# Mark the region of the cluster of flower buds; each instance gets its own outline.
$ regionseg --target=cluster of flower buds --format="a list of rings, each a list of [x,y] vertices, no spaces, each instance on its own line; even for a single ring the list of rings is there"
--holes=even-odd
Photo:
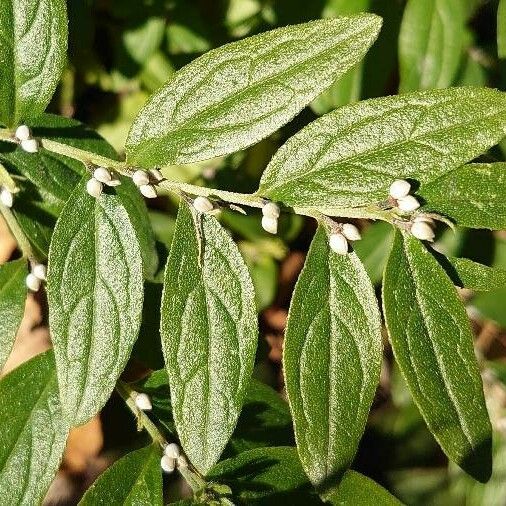
[[[278,225],[278,221],[280,214],[280,208],[276,203],[272,202],[267,202],[262,208],[262,219],[261,224],[263,229],[269,233],[273,234],[277,234]]]
[[[202,213],[206,213],[212,211],[214,208],[214,204],[206,197],[202,196],[198,196],[194,199],[193,203],[193,207],[199,212]]]
[[[46,266],[42,264],[33,264],[31,271],[27,276],[25,280],[26,285],[29,290],[33,292],[37,292],[40,288],[42,282],[46,280]]]
[[[5,206],[9,208],[12,207],[13,203],[13,193],[7,188],[3,186],[0,186],[0,202]]]
[[[329,239],[329,246],[335,253],[343,255],[348,253],[348,241],[357,241],[361,239],[361,235],[359,229],[354,225],[350,223],[343,223],[345,224],[338,225],[334,231],[330,234]]]
[[[140,169],[133,172],[132,179],[134,183],[139,189],[142,195],[147,198],[157,198],[157,193],[156,188],[151,182],[153,177],[157,182],[163,179],[162,174],[156,169],[152,169],[148,172]]]
[[[19,141],[21,148],[25,151],[29,153],[34,153],[38,152],[38,143],[36,139],[32,137],[30,128],[26,125],[21,125],[16,129],[15,136],[18,141]]]
[[[413,220],[411,226],[410,231],[412,235],[418,239],[431,242],[434,240],[435,234],[434,232],[435,222],[431,217],[423,215],[417,215]]]
[[[111,187],[118,186],[122,183],[121,182],[115,173],[103,167],[97,167],[94,171],[92,178],[87,181],[86,188],[87,192],[94,198],[98,198],[102,194],[104,184]]]
[[[406,212],[412,212],[419,208],[420,204],[417,199],[413,196],[409,194],[411,187],[410,183],[405,180],[397,180],[392,183],[389,192],[391,197],[396,200],[397,206],[401,211]]]
[[[171,473],[175,470],[176,466],[180,468],[186,468],[188,465],[186,458],[181,452],[179,447],[176,443],[171,443],[166,446],[164,450],[164,454],[161,459],[161,466],[162,470],[166,473]]]
[[[142,393],[132,392],[132,396],[134,397],[134,401],[137,408],[142,411],[149,411],[152,409],[152,405],[151,401],[149,397],[146,393]]]

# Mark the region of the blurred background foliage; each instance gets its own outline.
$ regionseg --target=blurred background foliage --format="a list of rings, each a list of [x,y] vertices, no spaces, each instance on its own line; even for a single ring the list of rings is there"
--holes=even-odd
[[[282,25],[364,11],[375,12],[384,18],[382,33],[362,64],[349,72],[283,129],[257,145],[236,154],[193,165],[162,168],[167,177],[198,184],[245,192],[255,191],[262,172],[274,152],[290,136],[317,117],[349,102],[417,89],[459,85],[492,86],[506,91],[506,60],[497,57],[497,0],[235,0],[69,0],[70,35],[69,62],[50,110],[77,119],[97,129],[121,155],[131,121],[151,94],[179,68],[214,47]],[[425,426],[393,362],[387,345],[384,370],[367,431],[354,466],[378,481],[408,504],[506,505],[506,288],[488,293],[460,292],[467,302],[477,337],[477,352],[482,359],[487,397],[495,429],[495,458],[493,479],[486,485],[477,484],[448,463]],[[282,337],[291,293],[315,225],[296,216],[283,216],[278,237],[269,236],[261,229],[259,215],[224,211],[220,218],[235,237],[252,273],[256,288],[262,335],[255,376],[283,391],[280,364]],[[435,247],[448,254],[470,258],[486,264],[506,268],[506,232],[499,232],[441,229]],[[378,287],[393,231],[384,223],[361,223],[364,238],[355,246]],[[150,215],[162,258],[166,256],[172,236],[177,202],[166,194],[151,204]],[[161,366],[160,356],[153,352],[158,320],[150,311],[134,353],[137,359],[154,368]],[[119,445],[127,430],[108,431],[104,422],[106,448]],[[481,159],[488,161],[506,160],[505,142]],[[158,307],[159,285],[154,281],[147,291],[148,306]],[[113,401],[102,416],[111,420],[127,417]]]

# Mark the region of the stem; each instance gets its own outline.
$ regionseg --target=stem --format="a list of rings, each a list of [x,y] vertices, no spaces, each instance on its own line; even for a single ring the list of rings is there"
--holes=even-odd
[[[140,426],[148,432],[152,440],[160,445],[164,449],[167,444],[166,439],[156,426],[146,414],[136,406],[133,394],[133,389],[127,384],[120,380],[117,381],[116,388],[117,392],[123,399],[130,410],[136,417]],[[197,471],[192,468],[189,463],[187,468],[178,466],[177,469],[195,493],[205,487],[206,483],[203,478],[199,475]]]
[[[0,213],[3,217],[14,237],[22,254],[26,257],[31,261],[37,261],[37,256],[33,250],[30,242],[20,227],[14,215],[10,209],[4,205],[0,204]]]

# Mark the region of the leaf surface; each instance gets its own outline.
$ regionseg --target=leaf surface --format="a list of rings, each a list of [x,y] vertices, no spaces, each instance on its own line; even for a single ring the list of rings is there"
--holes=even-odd
[[[255,143],[269,135],[291,119],[322,91],[328,87],[361,59],[378,34],[381,23],[380,18],[370,13],[357,16],[315,21],[301,25],[288,26],[250,37],[215,49],[198,58],[173,75],[165,85],[153,95],[134,121],[126,143],[127,158],[130,163],[148,166],[189,163],[235,152]]]
[[[351,463],[362,435],[378,381],[382,356],[381,322],[377,302],[372,285],[356,254],[338,255],[330,250],[326,231],[320,227],[311,245],[305,265],[296,286],[290,308],[284,346],[284,367],[286,388],[293,419],[298,452],[303,466],[313,484],[324,487],[335,482]]]
[[[418,407],[428,426],[447,455],[463,469],[480,481],[487,481],[491,472],[491,428],[485,403],[482,383],[473,347],[473,336],[464,307],[458,296],[452,283],[436,260],[418,240],[409,235],[397,232],[384,275],[383,294],[384,311],[390,339],[396,360]]]
[[[55,353],[62,405],[70,424],[78,425],[86,422],[101,409],[109,397],[128,359],[140,326],[143,296],[143,283],[142,260],[136,234],[128,215],[117,196],[103,194],[96,200],[85,192],[83,180],[75,189],[62,212],[54,231],[49,254],[48,279],[49,322]]]
[[[170,382],[172,404],[177,430],[185,452],[198,470],[205,474],[218,459],[235,427],[251,376],[257,341],[257,320],[254,293],[251,279],[236,245],[227,233],[211,215],[199,214],[182,201],[179,209],[173,241],[165,273],[161,325],[162,346]]]

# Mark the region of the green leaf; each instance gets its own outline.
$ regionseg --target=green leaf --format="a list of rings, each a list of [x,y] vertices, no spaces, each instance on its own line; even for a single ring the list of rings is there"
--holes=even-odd
[[[504,203],[504,197],[506,193],[506,163],[486,163],[482,164],[468,164],[450,171],[431,183],[422,187],[419,192],[426,202],[425,210],[433,211],[446,216],[453,220],[457,225],[475,228],[501,229],[506,228],[506,207]]]
[[[0,6],[0,38],[3,42],[0,46],[0,122],[10,126],[16,126],[23,120],[35,117],[42,113],[49,103],[59,80],[65,64],[67,44],[66,0],[3,0]]]
[[[442,266],[454,284],[459,287],[470,289],[476,291],[489,291],[506,288],[506,270],[491,267],[478,263],[466,258],[447,257],[433,250],[432,253]]]
[[[463,2],[459,0],[409,0],[406,6],[401,26],[399,41],[400,91],[405,92],[419,89],[444,88],[452,84],[458,69],[463,50],[466,20]]]
[[[295,447],[271,447],[246,451],[235,457],[221,462],[214,466],[209,474],[209,478],[229,486],[232,490],[234,501],[241,505],[260,505],[265,506],[279,504],[301,505],[320,504],[316,496],[311,497],[312,493],[311,487],[302,468]]]
[[[36,356],[13,371],[0,381],[0,410],[2,417],[0,424],[0,503],[12,505],[29,505],[40,504],[59,467],[66,441],[68,429],[61,412],[58,393],[53,352],[50,351]]]
[[[41,258],[47,257],[51,235],[57,218],[68,198],[82,177],[87,173],[82,163],[68,157],[58,155],[41,148],[37,154],[29,154],[19,148],[14,149],[12,144],[0,142],[0,158],[12,173],[26,178],[18,183],[21,189],[20,198],[15,200],[14,212],[23,230],[34,246]],[[116,160],[117,155],[112,146],[95,132],[78,121],[49,114],[45,114],[29,122],[35,136],[49,139]],[[142,251],[146,277],[152,278],[158,269],[158,259],[155,248],[154,236],[149,221],[146,205],[137,188],[128,178],[122,178],[122,184],[115,189],[125,207],[136,230]]]
[[[102,408],[113,390],[117,379],[125,366],[139,329],[142,311],[143,289],[142,260],[134,228],[119,198],[114,195],[103,194],[96,200],[85,192],[84,181],[75,188],[56,225],[50,247],[48,269],[48,282],[49,322],[55,353],[62,405],[69,422],[75,426],[86,422]]]
[[[85,494],[79,503],[80,506],[109,506],[113,505],[136,506],[148,505],[153,506],[163,506],[162,479],[160,464],[161,451],[158,446],[152,445],[129,453],[115,462],[112,466],[102,473]]]
[[[506,0],[500,0],[497,13],[497,36],[498,54],[499,58],[506,58]]]
[[[235,152],[255,143],[269,135],[291,119],[321,92],[361,59],[378,34],[382,21],[375,15],[364,15],[316,21],[302,25],[289,26],[261,34],[212,50],[181,69],[158,91],[154,94],[134,121],[127,140],[126,150],[129,163],[148,166],[189,163]]]
[[[304,268],[297,283],[290,308],[284,346],[284,367],[286,388],[293,419],[298,451],[303,466],[312,483],[322,488],[335,483],[352,461],[364,429],[379,377],[382,355],[381,321],[374,291],[366,272],[355,253],[340,256],[329,250],[327,232],[320,226],[311,245]]]
[[[0,322],[2,322],[0,326],[0,371],[1,371],[12,349],[17,332],[24,314],[25,302],[27,292],[25,281],[28,272],[26,259],[23,258],[13,261],[0,265]]]
[[[326,500],[334,506],[352,506],[356,505],[365,506],[400,506],[402,503],[385,489],[369,478],[353,470],[348,470],[344,475],[337,489],[326,496]]]
[[[384,311],[390,339],[396,360],[418,407],[428,426],[447,455],[467,472],[480,481],[487,481],[491,472],[491,428],[484,399],[482,383],[473,347],[473,336],[465,310],[451,282],[440,265],[418,240],[411,236],[397,232],[385,272],[383,288]]]
[[[377,203],[387,198],[390,184],[397,178],[414,179],[423,185],[432,182],[449,171],[471,160],[498,142],[506,133],[506,94],[485,88],[456,88],[443,90],[434,90],[369,100],[341,108],[311,123],[288,141],[275,155],[264,172],[258,194],[293,206],[315,207],[328,206],[360,206]]]
[[[212,216],[198,214],[183,201],[180,205],[172,246],[165,273],[161,326],[162,346],[169,376],[174,417],[181,442],[186,453],[197,469],[205,474],[218,459],[233,431],[240,412],[252,371],[257,341],[257,320],[253,286],[244,262],[233,240]]]

